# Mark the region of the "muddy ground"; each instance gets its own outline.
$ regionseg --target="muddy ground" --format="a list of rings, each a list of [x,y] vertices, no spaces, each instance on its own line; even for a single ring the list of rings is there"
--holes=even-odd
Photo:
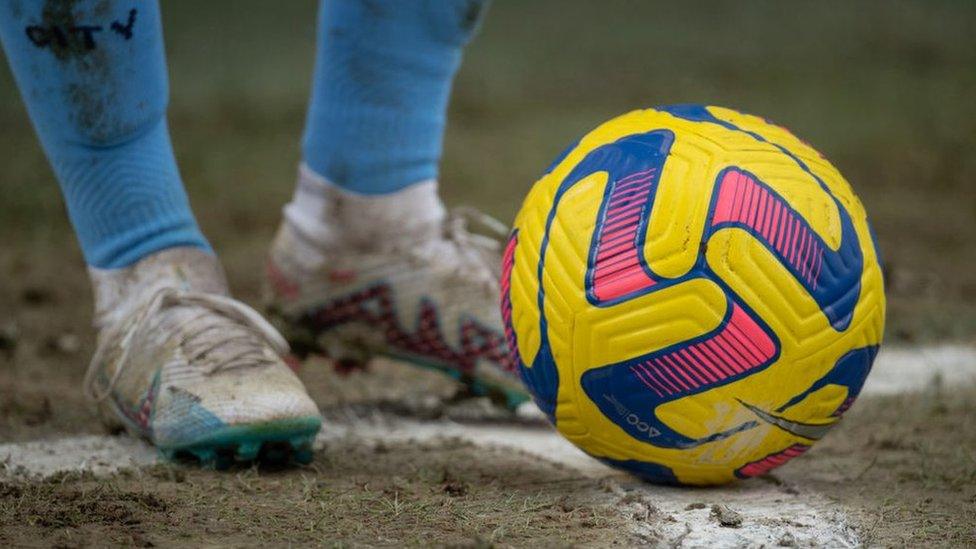
[[[606,493],[592,489],[573,471],[505,450],[490,451],[448,439],[443,442],[395,444],[367,448],[355,443],[336,443],[318,454],[313,465],[290,471],[268,472],[251,469],[221,473],[160,465],[144,470],[127,471],[101,480],[76,474],[56,475],[41,482],[0,482],[0,544],[59,546],[114,544],[145,546],[179,544],[253,546],[273,544],[400,545],[451,544],[486,545],[495,543],[525,545],[548,539],[571,544],[617,544],[629,541],[622,516],[606,504]]]
[[[341,545],[443,544],[521,546],[539,543],[591,545],[669,544],[678,541],[663,534],[674,517],[651,510],[635,514],[628,496],[607,488],[606,482],[626,483],[624,477],[607,469],[605,479],[581,474],[568,467],[509,449],[477,447],[453,438],[378,444],[344,436],[319,449],[311,466],[279,471],[245,469],[223,473],[167,464],[126,470],[103,478],[73,472],[30,481],[9,468],[0,474],[0,545],[75,546],[110,544],[171,546],[185,543],[249,545],[334,543]],[[858,538],[867,545],[900,546],[976,544],[976,403],[976,389],[961,389],[934,384],[918,394],[862,398],[838,428],[806,455],[769,476],[748,482],[777,484],[785,502],[802,493],[819,492],[850,517]],[[90,334],[77,328],[88,316],[83,277],[71,276],[56,286],[54,270],[21,279],[32,282],[1,293],[3,303],[15,307],[18,332],[9,332],[0,359],[0,441],[23,441],[100,432],[78,390],[92,342]],[[482,402],[459,399],[457,388],[440,376],[389,363],[376,364],[373,371],[338,376],[322,360],[312,360],[301,374],[328,416],[348,409],[364,415],[372,410],[424,420],[448,416],[457,421],[515,421],[496,412],[492,416]],[[702,492],[703,510],[722,503],[720,492]],[[3,268],[16,271],[16,260],[8,257]]]
[[[325,445],[310,466],[278,471],[247,469],[219,472],[171,464],[129,469],[104,477],[69,472],[31,481],[13,470],[0,471],[0,545],[78,546],[110,544],[154,546],[229,544],[247,546],[275,544],[400,545],[528,546],[541,544],[594,546],[652,544],[667,546],[681,539],[667,534],[675,518],[649,505],[634,511],[633,503],[641,498],[612,487],[628,483],[625,477],[608,469],[603,479],[581,474],[570,467],[506,448],[485,448],[455,438],[377,443],[346,436]],[[864,398],[833,433],[803,457],[770,475],[746,482],[775,484],[785,505],[814,491],[826,497],[850,523],[860,541],[868,546],[958,546],[976,543],[976,427],[970,419],[976,415],[976,391],[929,391],[920,395]],[[690,490],[695,501],[688,506],[708,510],[724,502],[721,491]],[[729,528],[740,527],[736,512],[744,510],[742,504],[710,514],[711,521],[729,521]],[[780,544],[794,545],[793,537],[782,537]],[[814,525],[792,524],[801,529]]]

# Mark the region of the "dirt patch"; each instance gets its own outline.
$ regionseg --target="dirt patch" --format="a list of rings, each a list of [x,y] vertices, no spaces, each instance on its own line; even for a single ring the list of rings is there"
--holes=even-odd
[[[56,267],[65,257],[42,248],[26,246],[0,251],[0,270],[5,276],[4,288],[0,293],[0,379],[0,441],[6,442],[33,439],[63,433],[96,433],[101,431],[90,412],[80,389],[83,376],[93,349],[94,340],[91,319],[90,289],[83,269],[60,269]],[[68,255],[67,261],[77,261],[80,257]]]
[[[660,503],[679,496],[652,490],[659,498],[610,505],[625,496],[600,491],[599,480],[512,451],[430,441],[418,445],[400,441],[372,447],[340,438],[318,453],[313,467],[280,473],[238,471],[227,476],[205,471],[161,468],[114,475],[101,480],[69,476],[41,484],[7,480],[0,498],[0,544],[23,543],[78,545],[99,541],[129,544],[179,542],[189,536],[198,543],[262,544],[272,539],[308,543],[330,540],[377,544],[492,541],[519,545],[543,539],[604,543],[630,540],[635,527],[644,542],[696,544],[701,532],[681,533],[687,524],[707,524],[734,536],[765,520],[749,507],[751,483],[725,490],[697,491],[675,511]],[[976,544],[976,424],[976,390],[952,391],[937,385],[921,394],[863,397],[834,432],[803,457],[755,483],[773,482],[783,505],[817,492],[853,518],[859,537],[869,545]],[[0,252],[0,269],[9,275],[0,299],[3,346],[0,350],[0,442],[10,442],[102,432],[78,389],[92,346],[89,290],[83,272],[64,272],[64,256],[42,246]],[[314,398],[324,410],[351,409],[363,417],[376,412],[422,419],[486,417],[478,401],[456,402],[457,386],[439,376],[387,363],[374,364],[373,371],[338,375],[322,361],[311,361],[300,373]],[[727,528],[710,518],[712,505],[725,504],[743,516],[743,528]],[[163,506],[149,508],[133,498],[146,492],[159,498]],[[810,525],[787,525],[795,543]],[[65,345],[65,334],[77,334],[77,341]],[[257,281],[245,280],[244,288],[256,288]],[[789,544],[790,537],[768,541]],[[243,256],[228,263],[247,263]]]
[[[944,390],[937,387],[924,393],[872,398],[857,403],[838,428],[803,457],[765,480],[784,483],[784,488],[800,486],[812,490],[850,509],[860,526],[858,532],[863,543],[872,546],[958,546],[976,543],[976,421],[976,390]]]
[[[807,454],[770,475],[724,487],[693,490],[651,486],[602,466],[573,450],[555,434],[537,425],[489,423],[468,424],[400,418],[354,406],[347,417],[330,416],[330,430],[312,466],[283,472],[236,470],[227,474],[157,465],[97,478],[89,473],[59,473],[35,483],[11,464],[0,492],[0,532],[16,526],[0,542],[19,540],[12,533],[47,543],[89,542],[99,535],[121,543],[177,543],[182,535],[201,543],[258,543],[277,538],[301,544],[334,541],[356,544],[489,543],[523,545],[556,540],[579,544],[642,543],[678,546],[763,544],[788,546],[861,544],[888,546],[962,545],[976,543],[976,462],[976,428],[967,422],[976,414],[976,389],[946,391],[937,388],[921,394],[863,398],[828,437]],[[162,504],[140,507],[140,493],[156,496]],[[120,460],[130,450],[122,437],[115,446]],[[89,494],[103,502],[96,505],[83,498]]]
[[[742,526],[743,520],[741,514],[731,509],[725,505],[716,505],[711,506],[711,517],[723,527],[730,528],[738,528]]]
[[[59,474],[37,483],[10,479],[0,482],[0,545],[87,545],[91,544],[172,545],[190,541],[202,545],[331,544],[410,545],[449,544],[472,545],[506,544],[523,545],[547,539],[576,544],[635,543],[620,514],[610,505],[612,497],[591,487],[593,482],[572,470],[512,451],[487,449],[450,439],[423,443],[364,445],[351,441],[336,442],[317,454],[313,466],[282,472],[269,472],[250,469],[224,473],[159,465],[143,470],[130,470],[102,478],[76,473]]]

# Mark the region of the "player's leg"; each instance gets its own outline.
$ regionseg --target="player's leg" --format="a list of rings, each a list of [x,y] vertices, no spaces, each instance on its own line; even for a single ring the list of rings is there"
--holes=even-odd
[[[272,248],[269,269],[272,313],[296,348],[325,352],[341,360],[362,360],[375,353],[389,354],[466,379],[477,392],[490,392],[513,405],[526,398],[508,361],[497,303],[500,248],[496,240],[469,233],[461,216],[447,214],[437,191],[437,176],[450,89],[464,49],[479,21],[485,2],[474,0],[367,2],[363,0],[330,0],[320,4],[317,59],[297,188]]]
[[[167,80],[158,3],[150,1],[86,0],[74,2],[0,2],[0,39],[32,121],[58,181],[90,271],[94,289],[99,342],[84,389],[99,401],[105,419],[148,438],[167,453],[187,451],[208,460],[227,447],[246,459],[255,456],[265,441],[293,442],[305,446],[320,426],[319,414],[299,381],[278,356],[284,349],[280,336],[254,311],[229,297],[223,274],[190,209],[174,159],[166,122]]]

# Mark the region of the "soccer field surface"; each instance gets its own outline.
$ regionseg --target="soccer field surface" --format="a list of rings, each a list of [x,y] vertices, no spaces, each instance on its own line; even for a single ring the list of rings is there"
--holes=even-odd
[[[371,544],[477,543],[526,544],[544,540],[599,545],[612,543],[732,547],[747,545],[818,546],[899,545],[923,541],[952,544],[973,541],[976,463],[971,460],[976,434],[971,421],[976,385],[976,349],[960,346],[886,350],[881,356],[856,409],[833,434],[803,457],[765,477],[720,488],[686,489],[650,486],[596,462],[565,441],[530,409],[516,416],[504,415],[484,402],[443,400],[452,393],[445,380],[389,363],[378,363],[369,371],[336,378],[321,361],[309,364],[303,375],[326,415],[326,427],[316,443],[316,461],[310,466],[278,473],[244,468],[223,473],[163,464],[150,446],[125,436],[76,435],[0,444],[0,542],[82,543],[99,539],[115,542],[171,544],[187,538],[199,543],[293,542],[297,544],[335,541]],[[400,378],[395,391],[382,381]]]
[[[767,476],[721,488],[680,490],[643,485],[584,456],[531,414],[511,417],[458,393],[457,385],[431,374],[380,361],[369,370],[341,377],[316,358],[300,374],[328,419],[310,466],[283,471],[248,469],[218,472],[158,462],[154,450],[126,436],[106,435],[89,412],[79,386],[94,345],[89,284],[57,187],[5,64],[0,62],[0,329],[0,545],[374,545],[488,545],[907,546],[976,544],[976,247],[976,100],[975,3],[947,0],[784,3],[771,0],[672,3],[496,0],[461,69],[452,101],[441,180],[448,205],[474,205],[509,223],[527,190],[558,152],[594,126],[633,108],[676,103],[717,104],[763,115],[805,137],[844,173],[866,205],[885,262],[888,311],[885,345],[863,396],[832,433],[803,456]],[[264,255],[294,182],[313,55],[315,2],[222,2],[171,1],[163,5],[171,81],[170,122],[180,167],[201,224],[222,259],[236,296],[258,306]]]

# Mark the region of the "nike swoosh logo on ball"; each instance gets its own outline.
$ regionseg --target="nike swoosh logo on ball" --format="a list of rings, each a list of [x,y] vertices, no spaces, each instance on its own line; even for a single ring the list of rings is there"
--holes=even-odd
[[[775,415],[759,408],[739,400],[740,403],[754,413],[762,420],[770,424],[780,428],[794,435],[812,440],[818,440],[824,436],[837,421],[837,418],[827,423],[815,423],[815,424],[792,421],[780,416]]]

